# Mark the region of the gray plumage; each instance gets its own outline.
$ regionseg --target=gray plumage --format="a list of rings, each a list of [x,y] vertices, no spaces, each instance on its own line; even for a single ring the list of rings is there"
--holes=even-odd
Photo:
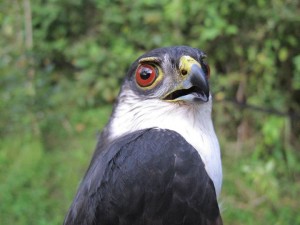
[[[220,220],[220,215],[213,184],[206,172],[202,161],[196,150],[179,135],[173,131],[157,129],[146,129],[129,134],[113,142],[107,150],[101,153],[89,169],[81,185],[65,223],[67,225],[75,224],[88,225],[92,224],[111,225],[174,225],[178,224],[183,225],[217,224]],[[163,148],[160,147],[163,142]]]
[[[209,90],[209,68],[204,61],[205,55],[201,50],[183,46],[156,49],[140,57],[131,65],[120,91],[111,117],[100,137],[89,167],[82,181],[64,222],[64,225],[189,225],[216,225],[222,224],[217,198],[221,189],[222,173],[219,144],[215,134],[211,118],[212,99]]]

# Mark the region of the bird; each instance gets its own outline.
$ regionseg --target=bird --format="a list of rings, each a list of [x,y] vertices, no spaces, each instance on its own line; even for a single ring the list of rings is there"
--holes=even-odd
[[[220,147],[212,119],[212,95],[210,89],[210,68],[206,60],[206,54],[199,49],[187,46],[172,46],[154,49],[137,58],[130,67],[121,86],[120,91],[113,108],[111,116],[99,137],[89,166],[78,188],[77,192],[64,220],[64,225],[193,225],[218,225],[223,224],[218,201],[220,195],[222,183],[222,167]]]

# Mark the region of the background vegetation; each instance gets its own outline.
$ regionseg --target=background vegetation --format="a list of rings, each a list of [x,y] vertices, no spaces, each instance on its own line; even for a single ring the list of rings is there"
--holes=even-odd
[[[23,224],[40,225],[61,224],[94,149],[97,134],[105,124],[111,112],[111,104],[117,95],[119,85],[130,63],[143,53],[153,48],[172,45],[188,45],[202,49],[209,55],[208,61],[212,70],[211,84],[215,100],[213,115],[223,154],[224,182],[221,200],[225,224],[300,224],[299,203],[300,185],[300,3],[296,0],[248,0],[244,1],[230,0],[217,1],[153,0],[34,0],[0,0],[0,13],[0,118],[0,216],[1,224]]]

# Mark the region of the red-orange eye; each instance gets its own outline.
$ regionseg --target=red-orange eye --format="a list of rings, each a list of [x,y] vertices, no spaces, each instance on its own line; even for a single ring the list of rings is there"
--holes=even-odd
[[[204,71],[208,80],[210,77],[210,67],[209,66],[206,62],[202,63],[204,64]]]
[[[155,81],[156,77],[156,71],[154,67],[150,65],[140,65],[136,71],[136,80],[139,86],[144,87],[150,86]]]

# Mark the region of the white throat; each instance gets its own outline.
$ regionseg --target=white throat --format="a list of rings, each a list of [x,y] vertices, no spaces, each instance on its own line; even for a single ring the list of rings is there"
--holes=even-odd
[[[202,104],[181,105],[177,103],[164,102],[158,99],[149,99],[142,101],[126,100],[129,99],[135,99],[132,91],[129,98],[124,97],[123,100],[118,104],[113,116],[115,117],[108,124],[110,132],[109,138],[112,139],[134,131],[153,127],[172,130],[180,134],[197,150],[203,161],[207,172],[214,184],[217,196],[220,195],[222,183],[222,171],[219,142],[216,136],[211,118],[211,109],[212,105],[211,96],[209,102]],[[128,97],[128,92],[126,94]]]

